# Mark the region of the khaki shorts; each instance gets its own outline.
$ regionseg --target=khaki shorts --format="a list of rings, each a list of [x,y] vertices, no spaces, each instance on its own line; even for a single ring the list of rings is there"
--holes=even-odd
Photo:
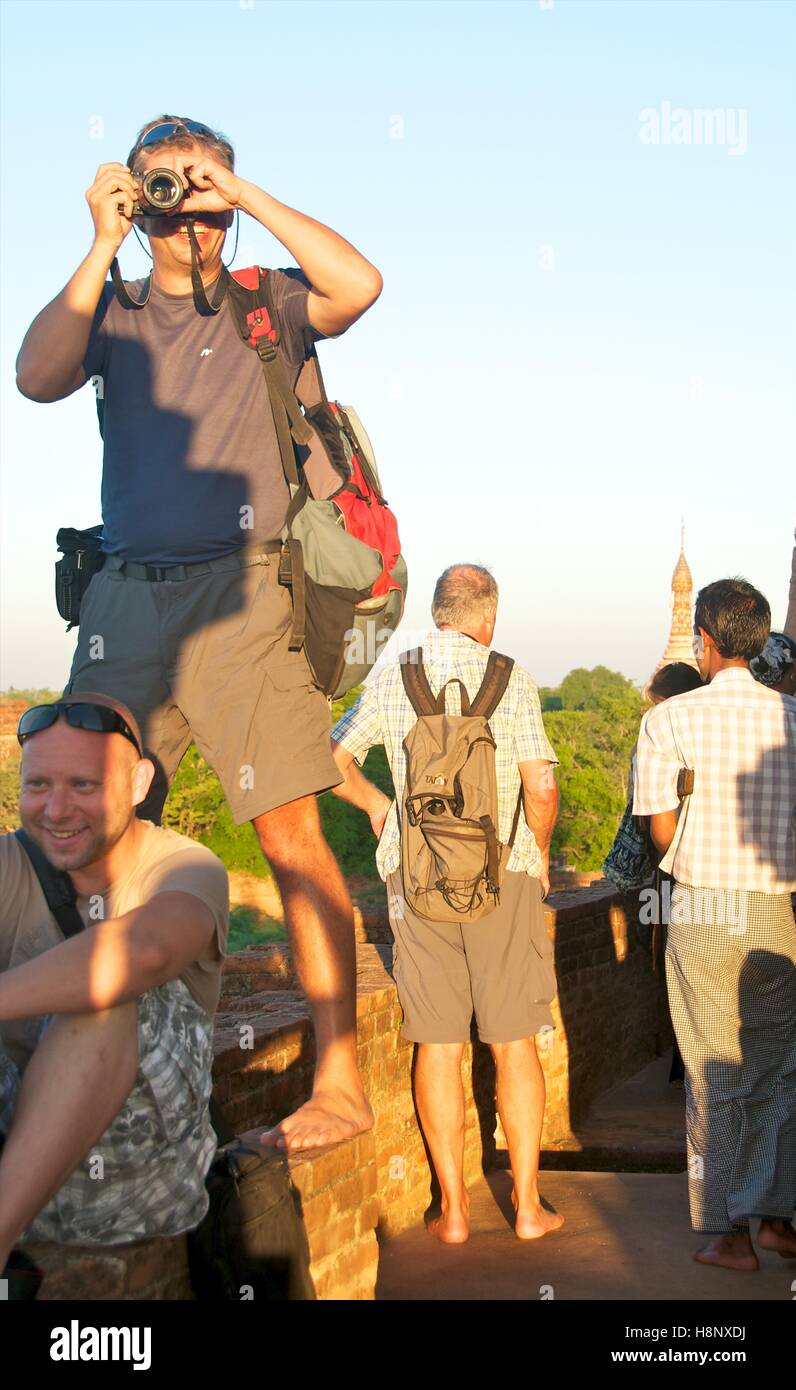
[[[403,899],[401,875],[397,872],[388,876],[387,884],[390,921],[395,939],[393,972],[404,1017],[402,1033],[407,1040],[422,1043],[463,1043],[469,1040],[472,1016],[474,1012],[480,1040],[485,1043],[504,1043],[528,1037],[554,1025],[549,1005],[557,993],[552,948],[546,931],[539,880],[524,873],[506,872],[498,908],[474,924],[436,923],[417,916]]]
[[[139,1066],[134,1086],[118,1114],[84,1159],[24,1232],[24,1241],[112,1245],[160,1235],[175,1235],[196,1227],[207,1211],[209,1200],[204,1181],[217,1146],[208,1111],[213,1057],[212,1018],[197,1004],[182,980],[174,980],[145,993],[137,1002]],[[11,1126],[21,1075],[0,1042],[0,1136]],[[39,1038],[52,1021],[48,1017],[38,1023]]]
[[[262,555],[243,567],[235,555],[213,562],[213,572],[184,580],[153,582],[120,574],[121,558],[111,555],[90,584],[82,602],[79,635],[67,692],[94,691],[117,697],[131,708],[141,727],[146,752],[156,765],[156,779],[139,815],[158,823],[172,777],[192,740],[218,776],[235,822],[241,824],[298,798],[326,790],[342,781],[330,752],[330,711],[327,699],[313,681],[304,653],[287,650],[293,613],[289,590],[278,582],[278,555]]]

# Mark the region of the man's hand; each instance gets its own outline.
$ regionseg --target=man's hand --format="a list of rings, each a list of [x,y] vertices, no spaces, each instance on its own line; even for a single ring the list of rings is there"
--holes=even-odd
[[[109,251],[112,259],[133,226],[133,207],[137,194],[136,184],[132,174],[126,166],[118,163],[110,163],[99,166],[92,186],[87,190],[86,195],[95,229],[95,244]]]
[[[543,900],[547,898],[550,891],[549,868],[549,854],[545,852],[542,856],[542,865],[539,877]]]
[[[205,156],[197,160],[190,152],[183,156],[178,154],[171,162],[171,166],[194,190],[179,204],[179,212],[206,211],[227,211],[239,208],[245,183],[219,161],[209,156]]]
[[[369,812],[371,827],[377,839],[381,837],[389,810],[392,803],[389,797],[374,788],[373,797],[374,804]]]
[[[388,812],[392,803],[390,798],[367,779],[357,766],[352,753],[332,740],[332,753],[338,768],[344,779],[343,783],[331,789],[334,795],[363,811],[368,815],[373,832],[377,839],[381,837]]]

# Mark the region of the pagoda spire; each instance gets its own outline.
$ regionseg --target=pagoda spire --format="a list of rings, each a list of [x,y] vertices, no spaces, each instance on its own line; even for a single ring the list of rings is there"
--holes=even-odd
[[[697,664],[694,658],[692,645],[693,629],[693,579],[684,553],[684,520],[681,516],[681,544],[679,557],[671,580],[672,596],[672,618],[669,639],[658,668],[677,661],[686,663],[696,669]]]

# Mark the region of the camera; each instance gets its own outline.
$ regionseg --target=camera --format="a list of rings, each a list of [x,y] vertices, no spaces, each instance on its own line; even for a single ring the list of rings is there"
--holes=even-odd
[[[147,172],[142,178],[139,196],[133,206],[133,216],[151,216],[171,213],[189,193],[189,186],[179,174],[169,168],[156,168]]]

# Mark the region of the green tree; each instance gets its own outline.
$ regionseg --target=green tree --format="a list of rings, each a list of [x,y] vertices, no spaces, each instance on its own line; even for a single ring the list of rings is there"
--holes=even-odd
[[[576,869],[598,871],[610,847],[626,803],[627,775],[645,705],[639,690],[622,674],[600,665],[592,670],[577,667],[564,678],[558,690],[545,689],[544,720],[549,737],[559,759],[560,812],[551,847],[551,855],[563,854]]]
[[[563,709],[600,711],[612,715],[618,710],[625,710],[633,714],[642,708],[640,692],[626,677],[603,666],[597,666],[591,670],[576,668],[565,677],[558,690]]]

